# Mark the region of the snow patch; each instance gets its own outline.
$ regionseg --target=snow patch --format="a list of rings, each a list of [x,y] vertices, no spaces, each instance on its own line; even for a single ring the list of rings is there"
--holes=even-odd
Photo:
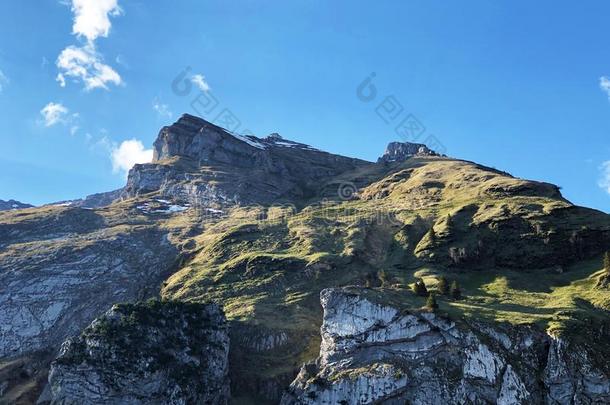
[[[215,214],[222,214],[225,213],[221,210],[210,208],[209,208],[204,209],[208,212]]]
[[[265,145],[259,141],[255,137],[245,136],[238,134],[232,132],[225,129],[224,131],[228,134],[237,139],[248,144],[249,145],[262,150],[266,149],[266,145]]]
[[[136,206],[137,209],[147,214],[152,213],[173,213],[182,212],[190,208],[189,204],[180,205],[176,204],[169,204],[169,200],[156,199],[155,201],[162,204],[160,206],[152,202],[145,202],[144,204]]]

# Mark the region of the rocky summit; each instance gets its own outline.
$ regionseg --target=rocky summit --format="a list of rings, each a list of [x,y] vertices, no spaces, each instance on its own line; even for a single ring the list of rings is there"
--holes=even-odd
[[[23,203],[12,199],[7,201],[1,200],[0,201],[0,211],[7,210],[13,210],[17,209],[30,208],[34,206],[29,204]]]
[[[365,166],[367,162],[323,152],[301,143],[285,140],[276,133],[264,138],[235,134],[197,117],[184,114],[177,122],[170,126],[162,128],[154,144],[153,163],[137,165],[131,171],[121,198],[129,198],[149,192],[158,192],[167,197],[180,199],[205,207],[264,203],[271,204],[316,197],[319,184],[343,172]]]
[[[383,155],[378,158],[378,163],[383,163],[400,162],[415,156],[438,156],[439,154],[429,148],[424,144],[405,142],[390,142],[388,145]]]
[[[610,264],[602,258],[610,248],[610,215],[571,204],[554,184],[520,179],[500,170],[436,153],[424,145],[392,142],[376,163],[328,153],[273,133],[262,137],[236,134],[195,116],[183,115],[176,123],[162,128],[154,144],[154,161],[132,167],[124,188],[65,203],[1,211],[0,216],[0,392],[1,403],[260,404],[433,404],[484,403],[513,404],[604,404],[610,402]]]

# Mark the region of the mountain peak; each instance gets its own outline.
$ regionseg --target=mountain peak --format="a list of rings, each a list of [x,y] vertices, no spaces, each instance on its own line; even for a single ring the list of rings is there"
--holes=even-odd
[[[387,147],[383,155],[379,157],[377,162],[380,163],[399,162],[415,156],[439,156],[438,153],[428,148],[425,144],[406,142],[390,142]]]
[[[135,165],[130,172],[126,186],[121,194],[123,198],[146,192],[159,191],[167,197],[178,198],[203,203],[255,202],[259,203],[308,195],[323,182],[338,174],[368,164],[364,161],[320,151],[308,145],[285,139],[275,132],[264,138],[233,132],[195,116],[184,114],[172,125],[163,127],[154,143],[153,161],[149,164]],[[185,164],[173,164],[178,160]]]
[[[7,201],[1,200],[0,198],[0,211],[7,210],[13,210],[17,209],[30,208],[35,206],[29,204],[23,203],[22,202],[11,199]]]

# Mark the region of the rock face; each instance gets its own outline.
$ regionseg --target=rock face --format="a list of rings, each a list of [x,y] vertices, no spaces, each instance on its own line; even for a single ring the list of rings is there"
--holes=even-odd
[[[29,204],[28,204],[17,201],[12,199],[7,201],[1,200],[0,198],[0,211],[7,210],[13,210],[17,209],[30,208],[34,206]]]
[[[97,319],[78,337],[67,341],[63,344],[59,355],[52,364],[49,379],[52,404],[227,404],[229,397],[228,364],[229,340],[227,323],[221,310],[215,304],[192,304],[172,302],[149,301],[145,303],[116,305],[101,317]]]
[[[222,304],[231,324],[230,377],[235,396],[258,403],[277,403],[294,379],[283,403],[456,403],[494,403],[545,402],[604,403],[608,401],[608,346],[596,340],[581,339],[578,345],[563,335],[550,336],[535,328],[448,320],[432,313],[400,310],[389,292],[411,294],[399,284],[419,269],[434,268],[440,275],[458,271],[470,290],[451,310],[471,319],[494,319],[507,308],[520,316],[563,326],[575,319],[578,332],[603,330],[576,318],[581,314],[608,322],[605,282],[587,289],[599,269],[583,261],[596,258],[610,246],[610,215],[574,206],[564,199],[556,186],[524,180],[473,163],[437,156],[423,145],[391,143],[380,165],[330,154],[273,134],[265,138],[237,135],[188,114],[158,134],[153,162],[132,168],[126,188],[56,205],[0,212],[0,402],[17,403],[17,398],[37,398],[44,385],[50,363],[66,338],[77,335],[116,302],[133,302],[153,295],[179,301]],[[226,398],[222,360],[227,347],[207,324],[199,327],[187,308],[152,308],[153,323],[136,307],[120,306],[98,320],[84,334],[66,344],[53,367],[52,382],[43,397],[61,403],[160,403],[223,402]],[[321,319],[317,296],[322,287],[346,285],[397,286],[372,290],[326,290],[322,295],[325,312],[320,359],[298,371],[302,363],[316,357]],[[506,294],[475,273],[476,268],[492,269],[520,294]],[[549,307],[531,308],[547,296],[553,299]],[[516,281],[520,277],[530,277],[540,289]],[[194,342],[203,342],[209,356],[202,355]]]
[[[405,142],[406,143],[398,142],[390,142],[388,145],[383,155],[378,158],[378,163],[400,162],[412,157],[435,156],[439,154],[430,149],[424,144]]]
[[[78,207],[91,209],[96,208],[100,208],[105,207],[111,205],[114,201],[118,200],[121,196],[123,189],[112,190],[114,191],[97,193],[89,195],[84,198],[72,200],[67,200],[55,202],[50,204],[46,204],[46,206],[55,206]]]
[[[560,404],[602,404],[610,402],[610,377],[594,366],[589,354],[576,346],[531,327],[509,327],[471,323],[459,324],[429,312],[405,312],[390,306],[376,303],[374,298],[365,298],[366,290],[328,289],[321,292],[321,301],[324,311],[320,356],[315,364],[305,365],[282,400],[282,404],[453,404],[476,403],[519,404],[539,403]]]
[[[335,155],[317,150],[301,143],[285,140],[275,133],[265,138],[237,135],[197,117],[185,114],[173,125],[162,128],[154,144],[153,163],[137,165],[130,171],[127,184],[122,194],[123,199],[156,190],[166,197],[178,198],[204,206],[255,203],[262,204],[285,201],[289,199],[307,197],[314,194],[321,181],[348,170],[368,164],[361,160]]]
[[[159,230],[152,224],[130,228],[125,226],[109,227],[104,218],[92,211],[78,208],[56,208],[49,209],[48,215],[31,214],[13,217],[0,225],[0,293],[0,358],[17,355],[49,347],[58,347],[66,337],[79,332],[97,316],[105,311],[114,303],[136,299],[147,289],[157,287],[178,256],[178,249],[171,244],[166,233]]]

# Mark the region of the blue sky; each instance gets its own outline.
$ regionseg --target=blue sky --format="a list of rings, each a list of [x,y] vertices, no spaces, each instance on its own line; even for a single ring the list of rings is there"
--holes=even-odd
[[[375,160],[389,141],[406,139],[395,130],[406,119],[426,128],[417,140],[442,144],[447,154],[503,169],[519,177],[552,182],[562,186],[564,195],[575,203],[610,211],[610,160],[610,79],[610,33],[608,1],[592,1],[576,7],[569,1],[485,1],[449,2],[433,1],[250,1],[6,0],[0,6],[0,199],[13,198],[36,204],[74,198],[123,186],[127,168],[134,162],[147,160],[159,129],[187,112],[218,120],[232,114],[237,132],[249,131],[262,137],[272,132],[340,154]],[[356,89],[372,72],[375,97],[366,102]],[[216,106],[208,113],[202,109],[204,99]],[[420,131],[405,133],[412,140]]]

